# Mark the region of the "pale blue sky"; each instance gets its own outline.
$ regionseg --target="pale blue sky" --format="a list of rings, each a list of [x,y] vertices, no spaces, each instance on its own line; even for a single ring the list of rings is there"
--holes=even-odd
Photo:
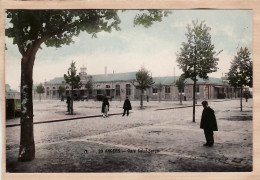
[[[156,22],[149,28],[145,28],[141,26],[133,27],[133,18],[137,11],[128,10],[119,14],[122,21],[120,25],[122,30],[109,33],[102,32],[97,34],[98,38],[91,38],[91,35],[82,32],[78,37],[75,37],[75,43],[61,48],[47,48],[44,44],[42,49],[38,51],[34,66],[34,83],[38,83],[50,80],[56,77],[61,77],[67,70],[72,60],[76,61],[76,65],[79,73],[79,68],[84,65],[87,67],[87,73],[92,74],[100,74],[104,73],[104,67],[107,65],[108,73],[117,72],[130,72],[137,71],[142,66],[151,71],[154,76],[162,76],[173,75],[175,66],[175,75],[179,75],[183,72],[178,68],[176,61],[176,54],[181,47],[181,43],[187,40],[185,34],[187,31],[186,26],[194,20],[204,21],[211,29],[212,42],[215,46],[215,51],[217,52],[223,49],[223,51],[218,57],[220,58],[217,72],[208,75],[212,77],[221,77],[222,73],[227,73],[230,66],[230,62],[238,50],[237,47],[243,47],[247,46],[252,53],[252,10],[172,10],[172,13],[161,22]],[[10,84],[12,89],[18,89],[20,81],[20,63],[21,57],[16,46],[12,44],[12,39],[6,38],[7,49],[6,54],[6,83]]]

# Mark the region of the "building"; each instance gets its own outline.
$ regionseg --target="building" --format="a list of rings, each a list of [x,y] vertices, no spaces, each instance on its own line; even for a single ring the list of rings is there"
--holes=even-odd
[[[81,89],[74,90],[74,97],[82,97],[86,96],[94,98],[100,95],[106,95],[116,100],[126,99],[124,98],[128,96],[130,100],[139,100],[141,94],[140,90],[136,89],[134,85],[136,77],[136,72],[120,73],[114,73],[108,74],[105,67],[105,73],[98,75],[88,75],[86,72],[86,68],[82,67],[79,74],[83,85]],[[206,99],[214,99],[233,98],[240,97],[240,90],[229,86],[227,82],[226,78],[215,78],[209,77],[208,81],[198,77],[196,92],[197,99],[205,100]],[[143,93],[146,98],[148,96],[150,100],[162,100],[166,101],[171,100],[179,100],[179,95],[180,93],[176,87],[175,82],[180,76],[167,76],[163,77],[153,77],[154,83],[152,87],[148,89]],[[62,96],[70,95],[70,91],[71,89],[69,85],[65,83],[64,77],[58,77],[44,83],[45,92],[42,98],[49,99],[58,99]],[[186,79],[186,84],[184,89],[183,94],[184,99],[188,100],[192,100],[193,96],[193,81],[190,79]],[[87,90],[84,85],[92,78],[93,85],[91,90]],[[59,87],[62,86],[65,88],[65,92],[61,94],[59,92]]]
[[[19,117],[20,115],[21,109],[20,92],[19,92],[15,90],[11,89],[10,85],[6,84],[5,85],[6,104],[6,119],[14,118],[15,117]]]

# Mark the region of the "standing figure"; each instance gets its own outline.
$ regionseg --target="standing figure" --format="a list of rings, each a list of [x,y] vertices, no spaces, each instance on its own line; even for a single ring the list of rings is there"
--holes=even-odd
[[[103,117],[105,118],[108,117],[109,106],[109,102],[107,96],[104,96],[102,106],[102,111],[101,112],[103,113]]]
[[[122,116],[126,115],[125,114],[126,112],[128,117],[129,115],[129,110],[132,110],[132,107],[129,99],[128,98],[127,96],[126,99],[125,99],[123,107],[124,111]]]
[[[245,93],[245,97],[247,103],[248,101],[248,93]]]
[[[67,96],[67,102],[66,100],[67,106],[67,112],[70,112],[70,108],[71,104],[70,106],[71,100],[70,96]]]
[[[149,96],[147,94],[147,102],[149,102]]]
[[[214,135],[213,131],[218,131],[217,123],[216,118],[214,112],[214,110],[209,107],[207,101],[203,101],[202,104],[204,109],[202,113],[201,121],[200,126],[201,129],[204,129],[205,139],[206,137],[206,143],[203,145],[206,146],[212,147],[214,143]]]

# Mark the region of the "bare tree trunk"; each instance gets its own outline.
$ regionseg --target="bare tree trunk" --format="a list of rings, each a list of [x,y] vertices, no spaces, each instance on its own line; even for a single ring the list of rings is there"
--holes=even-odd
[[[34,141],[33,122],[33,108],[32,93],[33,81],[32,77],[33,73],[33,66],[34,58],[36,57],[23,57],[22,61],[21,62],[21,90],[20,88],[21,94],[21,117],[20,121],[21,125],[20,138],[20,144],[18,160],[21,161],[30,161],[34,159],[35,157],[35,145]],[[26,58],[26,61],[24,61],[24,58]],[[32,59],[27,59],[30,58]]]
[[[182,105],[182,92],[181,90],[180,99],[180,105]]]
[[[140,105],[142,109],[143,107],[143,90],[141,90],[141,94]]]
[[[73,102],[74,98],[73,89],[72,87],[71,94],[71,99],[70,110],[70,114],[73,115]]]
[[[240,101],[241,113],[242,111],[242,97],[243,87],[241,85],[241,92],[240,97]]]
[[[196,86],[196,79],[194,80],[193,93],[193,122],[195,122],[195,100]]]

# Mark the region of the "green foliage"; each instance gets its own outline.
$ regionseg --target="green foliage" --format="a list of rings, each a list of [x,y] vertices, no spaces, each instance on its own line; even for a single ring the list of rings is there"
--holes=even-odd
[[[184,88],[186,83],[184,75],[180,76],[178,80],[177,79],[175,83],[180,93],[181,92],[182,92]]]
[[[80,76],[75,74],[77,73],[77,71],[75,66],[75,62],[72,61],[70,68],[69,67],[67,74],[69,75],[64,74],[64,78],[66,83],[70,85],[72,89],[77,89],[81,88],[82,84],[80,81]]]
[[[253,76],[252,67],[253,67],[251,57],[250,58],[251,53],[249,51],[247,47],[243,48],[241,47],[234,59],[231,63],[231,66],[227,75],[228,75],[229,84],[232,86],[236,87],[240,87],[247,86],[252,87]]]
[[[43,85],[41,84],[39,84],[36,89],[36,92],[39,94],[43,94],[45,92],[44,89]]]
[[[78,35],[82,31],[86,31],[86,32],[95,36],[96,33],[103,31],[110,32],[113,28],[119,30],[118,24],[121,22],[117,14],[117,10],[7,10],[7,18],[11,19],[10,22],[14,26],[6,28],[6,36],[14,38],[13,44],[23,43],[22,44],[25,50],[27,41],[32,41],[43,38],[46,38],[45,44],[48,46],[61,47],[61,45],[65,44],[67,45],[73,42],[72,37]]]
[[[65,87],[63,86],[59,86],[58,90],[59,96],[62,95],[65,91]]]
[[[142,67],[136,74],[136,80],[138,84],[139,85],[135,85],[136,89],[141,89],[139,90],[143,91],[151,87],[154,83],[152,77],[149,72],[149,71]]]
[[[182,43],[182,47],[178,53],[177,54],[177,59],[178,65],[182,70],[184,73],[185,78],[190,78],[194,81],[195,81],[197,76],[204,79],[208,79],[207,73],[211,73],[217,71],[218,58],[214,57],[218,54],[214,51],[214,46],[211,42],[210,27],[207,26],[203,21],[199,23],[197,22],[199,21],[192,21],[192,25],[188,25],[187,27],[187,31],[186,36],[188,41]]]
[[[155,22],[161,22],[163,17],[167,17],[169,13],[170,15],[171,13],[172,12],[165,10],[144,10],[140,11],[142,12],[141,14],[137,14],[135,17],[134,21],[134,25],[142,25],[147,28],[148,27],[149,27]]]
[[[92,76],[89,76],[89,78],[86,84],[85,83],[85,88],[86,88],[88,92],[93,89],[93,83]]]
[[[22,54],[28,50],[30,45],[36,44],[36,41],[39,40],[45,43],[47,47],[60,47],[63,45],[68,45],[73,42],[73,37],[78,36],[80,32],[86,32],[96,38],[96,33],[103,31],[107,32],[111,32],[113,29],[117,31],[120,30],[119,25],[121,21],[118,15],[118,10],[111,10],[90,9],[86,10],[6,10],[7,17],[10,21],[11,26],[6,27],[6,36],[13,38],[13,43],[18,45],[19,49]],[[160,10],[147,10],[149,13],[137,14],[134,20],[134,25],[143,25],[144,27],[148,27],[152,25],[154,21],[161,21],[163,17],[168,15],[170,13],[168,11]],[[32,44],[28,43],[31,42]]]

